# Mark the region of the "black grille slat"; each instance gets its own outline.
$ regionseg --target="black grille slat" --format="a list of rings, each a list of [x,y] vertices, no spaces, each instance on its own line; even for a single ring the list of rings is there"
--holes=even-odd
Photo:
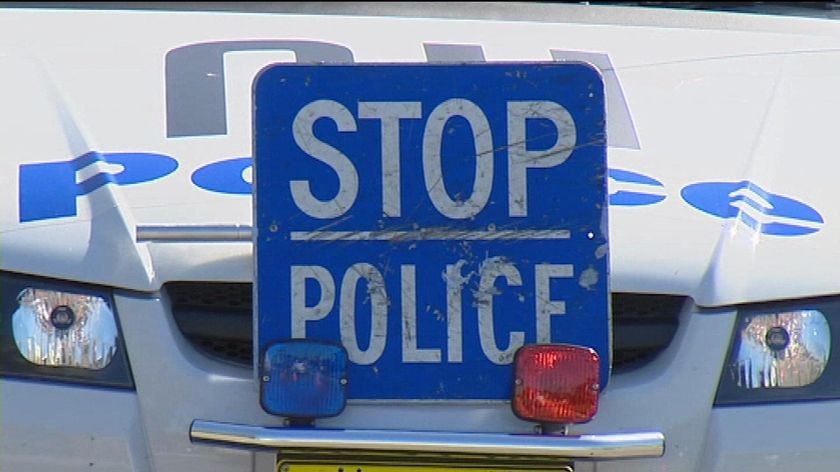
[[[171,308],[180,331],[197,348],[208,355],[245,366],[250,366],[252,361],[252,285],[248,283],[196,282],[176,282],[167,284],[165,288],[171,302]],[[613,339],[613,371],[619,373],[639,367],[650,361],[670,343],[678,326],[679,315],[686,301],[686,297],[663,295],[614,293],[612,297]]]
[[[619,373],[643,366],[669,345],[678,327],[679,315],[686,301],[685,297],[665,295],[614,293],[612,297],[613,343],[613,371]]]
[[[192,308],[197,309],[205,309],[235,312],[239,314],[252,312],[252,283],[188,282],[174,282],[166,285],[167,292],[170,297],[174,309]]]
[[[252,344],[250,340],[246,341],[239,341],[219,339],[206,338],[199,339],[194,344],[198,345],[204,352],[214,357],[227,361],[247,366],[250,366],[252,361]]]
[[[194,309],[182,309],[178,311],[177,322],[179,328],[188,338],[205,339],[219,339],[251,343],[253,334],[251,320],[245,320],[243,315],[216,310],[212,311],[205,311]],[[251,317],[250,312],[246,316]]]

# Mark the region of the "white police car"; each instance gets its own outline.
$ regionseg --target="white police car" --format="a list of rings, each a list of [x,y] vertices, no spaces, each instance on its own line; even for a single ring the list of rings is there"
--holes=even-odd
[[[840,457],[834,435],[840,415],[836,318],[840,314],[835,146],[840,88],[840,25],[828,9],[823,18],[587,5],[285,5],[206,6],[200,11],[5,7],[0,12],[0,307],[0,436],[0,469],[11,471],[63,470],[154,471],[384,471],[833,470]],[[779,13],[801,12],[798,7],[770,6]]]

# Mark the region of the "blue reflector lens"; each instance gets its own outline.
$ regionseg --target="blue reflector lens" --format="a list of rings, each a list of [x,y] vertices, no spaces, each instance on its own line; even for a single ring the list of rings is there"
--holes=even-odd
[[[261,402],[265,411],[272,414],[295,418],[318,418],[338,415],[344,408],[346,401],[345,389],[346,383],[347,355],[342,346],[303,340],[292,340],[273,344],[266,349],[261,368]]]

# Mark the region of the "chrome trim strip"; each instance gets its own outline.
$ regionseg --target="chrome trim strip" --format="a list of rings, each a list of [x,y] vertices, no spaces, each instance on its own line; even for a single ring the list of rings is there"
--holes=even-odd
[[[136,227],[136,242],[252,242],[253,230],[250,225],[149,225]]]
[[[579,459],[615,459],[660,457],[664,454],[665,438],[661,432],[648,432],[570,436],[520,435],[477,433],[426,432],[377,430],[352,430],[276,428],[195,420],[190,429],[190,439],[194,441],[207,441],[245,447],[260,447],[276,449],[309,449],[316,450],[333,449],[345,451],[400,451],[420,453],[493,455]]]

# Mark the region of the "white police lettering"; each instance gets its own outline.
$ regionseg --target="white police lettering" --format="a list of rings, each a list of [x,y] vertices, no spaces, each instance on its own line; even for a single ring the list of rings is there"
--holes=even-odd
[[[347,108],[337,102],[329,100],[317,100],[306,105],[297,114],[293,123],[293,135],[295,143],[310,156],[332,167],[339,179],[338,190],[334,198],[326,201],[319,200],[311,193],[309,181],[290,181],[292,198],[299,209],[311,217],[324,219],[339,217],[348,211],[354,202],[358,193],[359,181],[357,172],[349,158],[337,149],[315,137],[312,127],[319,118],[329,118],[335,122],[338,130],[342,132],[356,131],[356,122]]]
[[[402,265],[401,270],[401,295],[402,317],[402,362],[427,363],[441,363],[441,353],[440,349],[419,348],[417,336],[416,281],[415,265]]]
[[[495,257],[484,261],[479,270],[480,281],[478,290],[475,295],[478,309],[478,316],[480,343],[485,356],[492,362],[499,365],[503,365],[511,363],[513,356],[517,349],[524,345],[524,332],[510,332],[507,348],[501,349],[496,345],[494,323],[493,298],[497,291],[495,285],[497,278],[505,277],[508,286],[522,286],[521,274],[513,264],[506,262],[501,258]]]
[[[554,280],[573,277],[572,264],[529,263],[519,267],[510,259],[489,255],[476,267],[476,261],[456,260],[438,267],[445,288],[422,287],[430,293],[445,293],[445,307],[417,306],[418,265],[403,264],[388,270],[378,269],[373,263],[358,262],[336,274],[321,266],[293,266],[291,279],[292,301],[291,330],[293,337],[306,337],[307,325],[338,319],[341,342],[354,364],[371,365],[382,359],[386,352],[399,352],[402,363],[458,364],[481,355],[496,365],[510,364],[516,351],[525,344],[527,331],[530,341],[552,342],[552,317],[566,314],[566,301],[551,297],[551,286]],[[306,180],[291,181],[292,198],[300,210],[313,218],[330,219],[343,216],[358,199],[381,192],[383,218],[402,218],[402,190],[400,129],[403,120],[423,119],[422,152],[422,166],[425,191],[436,211],[454,221],[473,218],[485,209],[490,199],[494,181],[494,148],[489,120],[478,105],[463,98],[451,98],[440,103],[424,118],[421,102],[358,102],[358,114],[354,117],[346,106],[330,100],[316,100],[303,107],[294,118],[293,132],[298,148],[327,165],[338,175],[339,189],[335,197],[325,202],[314,197]],[[551,101],[510,101],[506,103],[508,171],[508,214],[512,217],[528,216],[528,170],[561,166],[574,150],[576,129],[568,110]],[[499,241],[570,239],[570,231],[562,229],[532,230],[505,230],[391,229],[387,227],[374,229],[290,231],[290,240],[298,242],[369,241],[413,240],[420,241],[460,240]],[[340,132],[357,132],[357,120],[379,120],[381,188],[360,193],[358,166],[363,156],[348,156],[314,136],[312,126],[320,118],[332,119]],[[466,197],[454,198],[444,186],[443,142],[450,119],[461,118],[468,123],[475,152],[474,179]],[[534,294],[534,319],[509,319],[520,314],[494,311],[494,298],[524,284],[521,271],[533,271],[533,288],[520,290]],[[550,123],[549,135],[556,133],[555,142],[547,148],[529,151],[525,143],[536,138],[528,135],[528,120],[543,120]],[[313,280],[319,284],[320,299],[307,305],[307,287]],[[368,303],[370,312],[369,332],[357,333],[357,316],[367,317]],[[464,319],[464,298],[471,296],[475,312]],[[394,332],[388,342],[389,315],[395,317],[390,328],[400,330],[399,342]],[[478,288],[465,294],[464,287],[476,275]],[[464,332],[476,333],[478,339],[464,340]],[[360,283],[364,283],[366,296],[362,299]],[[360,343],[358,335],[370,338]],[[369,133],[370,125],[360,129]],[[473,324],[466,331],[464,323]]]
[[[430,114],[423,137],[423,166],[426,189],[433,204],[438,211],[445,216],[454,219],[466,219],[477,215],[485,206],[489,199],[493,182],[493,145],[491,129],[486,117],[477,105],[466,99],[453,98],[438,105]],[[445,125],[450,119],[457,116],[465,118],[471,127],[475,148],[475,179],[470,197],[464,200],[452,200],[445,187],[442,171],[441,152]]]
[[[469,279],[469,277],[463,277],[461,273],[461,269],[467,262],[463,260],[459,260],[455,265],[447,265],[444,275],[444,279],[447,287],[447,293],[446,297],[447,303],[447,358],[449,363],[461,363],[463,359],[462,322],[462,290],[463,286]]]
[[[516,101],[507,103],[508,145],[509,211],[510,216],[524,217],[528,214],[527,172],[528,168],[547,168],[562,164],[572,152],[576,143],[576,127],[573,119],[567,110],[559,104],[548,101]],[[556,129],[547,132],[557,132],[557,140],[550,148],[542,150],[527,150],[526,121],[529,119],[548,119]]]
[[[384,216],[393,217],[401,217],[400,164],[400,146],[399,123],[400,119],[416,119],[421,118],[421,102],[360,102],[358,114],[360,119],[381,119],[381,126],[382,192],[383,206],[382,211]]]
[[[481,212],[488,203],[493,187],[494,165],[493,140],[490,125],[483,111],[474,103],[466,99],[452,98],[441,103],[432,110],[425,124],[422,148],[422,165],[426,191],[434,207],[444,216],[454,219],[472,218]],[[576,142],[576,128],[570,113],[559,104],[548,101],[507,101],[508,153],[508,214],[513,217],[528,216],[527,174],[529,169],[548,168],[560,165],[573,153]],[[312,128],[315,121],[321,118],[330,118],[341,132],[357,132],[357,123],[348,108],[332,100],[317,100],[306,105],[296,115],[293,125],[294,140],[298,147],[312,157],[330,166],[339,178],[339,187],[335,197],[324,202],[311,194],[309,181],[295,180],[290,183],[293,200],[300,210],[312,217],[323,219],[336,218],[346,213],[355,202],[359,189],[359,178],[357,170],[350,158],[337,149],[315,137]],[[382,196],[382,214],[387,217],[401,217],[400,120],[422,118],[421,102],[359,102],[358,119],[380,119]],[[453,117],[463,117],[470,125],[475,151],[475,177],[469,197],[452,199],[445,186],[441,152],[446,125]],[[552,128],[547,134],[556,133],[556,141],[548,149],[528,150],[526,124],[529,119],[550,120]]]
[[[564,315],[566,312],[565,302],[561,300],[553,300],[550,296],[550,281],[554,278],[569,278],[573,277],[573,266],[569,264],[537,264],[535,267],[535,278],[536,292],[535,296],[536,310],[536,335],[538,343],[551,343],[551,316],[556,315]]]
[[[381,358],[387,347],[387,333],[389,312],[394,305],[387,291],[385,277],[375,266],[365,263],[355,263],[342,274],[338,295],[334,277],[326,268],[315,265],[291,266],[291,332],[293,338],[306,338],[308,324],[328,321],[329,316],[338,316],[341,341],[353,363],[364,365],[374,364]],[[516,313],[495,313],[493,298],[505,291],[497,285],[501,277],[508,288],[522,286],[522,275],[516,265],[501,257],[487,257],[478,268],[478,288],[472,293],[473,299],[471,305],[477,307],[478,334],[482,353],[490,361],[497,365],[511,364],[514,352],[525,343],[525,334],[521,331],[511,331],[508,335],[507,347],[501,347],[496,344],[496,316],[516,316]],[[401,339],[401,360],[407,363],[443,363],[443,345],[420,346],[418,332],[428,333],[429,339],[438,338],[433,332],[445,329],[436,319],[444,314],[434,310],[421,312],[433,315],[418,321],[416,265],[400,265],[399,290],[400,321]],[[462,363],[464,358],[463,299],[463,288],[475,273],[462,274],[467,261],[461,259],[455,264],[448,265],[441,275],[446,291],[446,363]],[[573,266],[569,264],[535,264],[534,269],[536,317],[536,342],[551,343],[551,317],[565,314],[565,301],[550,298],[550,284],[552,279],[573,277]],[[369,339],[364,350],[358,340],[356,326],[357,308],[370,303],[371,317]],[[310,306],[306,305],[308,280],[318,283],[319,300]],[[356,298],[359,282],[365,282],[366,297],[361,302]],[[526,327],[532,324],[523,319],[520,326]],[[336,310],[336,297],[340,301]]]
[[[372,265],[365,263],[356,263],[345,272],[341,285],[339,316],[341,341],[348,353],[349,359],[356,364],[367,365],[375,363],[385,350],[387,334],[388,299],[382,274]],[[368,300],[371,306],[371,326],[369,342],[366,350],[362,350],[358,342],[356,334],[355,312],[356,306],[356,288],[360,279],[364,279],[367,285]]]
[[[306,322],[315,321],[325,318],[333,308],[335,299],[335,286],[334,281],[328,270],[320,266],[308,265],[304,266],[291,266],[291,328],[292,338],[301,339],[306,337]],[[313,307],[306,306],[306,279],[314,279],[320,286],[320,299]]]

